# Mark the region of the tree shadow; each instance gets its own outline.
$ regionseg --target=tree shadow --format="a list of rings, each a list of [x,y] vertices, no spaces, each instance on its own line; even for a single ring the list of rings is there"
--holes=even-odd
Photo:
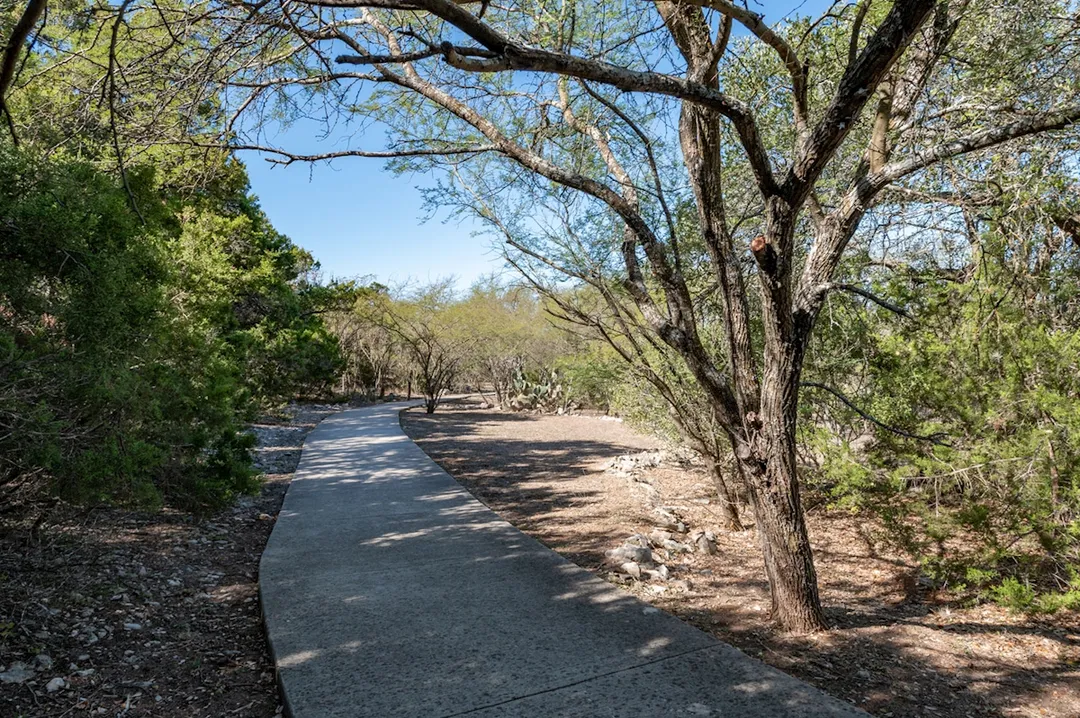
[[[982,613],[943,603],[926,589],[906,587],[899,601],[888,600],[880,588],[869,592],[857,572],[842,573],[859,562],[880,562],[902,577],[912,569],[905,561],[878,554],[865,534],[860,542],[856,531],[853,545],[816,548],[817,555],[841,574],[822,575],[827,614],[835,629],[819,635],[799,636],[776,632],[768,622],[768,587],[758,567],[725,565],[725,561],[746,561],[746,555],[720,558],[710,580],[722,596],[696,600],[661,596],[653,602],[690,623],[791,674],[879,716],[1001,717],[1023,715],[1080,716],[1080,623],[1073,614],[1046,621]],[[516,526],[541,538],[561,530],[574,531],[573,550],[559,549],[575,563],[593,570],[601,565],[604,550],[627,535],[631,525],[597,533],[572,525],[583,517],[602,517],[601,496],[575,488],[575,478],[598,460],[639,449],[586,437],[561,440],[502,438],[483,429],[499,422],[537,422],[538,417],[472,409],[427,417],[403,416],[403,425],[428,454],[478,498]],[[575,518],[560,517],[555,508],[576,507]]]
[[[595,468],[597,463],[625,453],[643,450],[640,445],[616,443],[580,436],[555,439],[514,439],[478,434],[477,427],[487,424],[539,422],[541,418],[534,415],[471,409],[428,415],[412,411],[402,413],[402,428],[436,463],[453,476],[483,504],[494,509],[517,526],[535,535],[548,546],[557,547],[559,534],[572,529],[578,550],[563,553],[580,565],[595,569],[604,562],[605,553],[627,537],[626,528],[613,526],[606,530],[590,530],[582,527],[603,525],[606,518],[600,509],[597,492],[583,488],[577,478]],[[587,507],[596,507],[596,513],[582,513]],[[563,509],[578,509],[571,518]]]
[[[385,411],[336,416],[311,436],[260,566],[260,588],[272,649],[294,715],[422,715],[439,716],[602,715],[620,718],[644,715],[847,716],[851,710],[780,673],[751,661],[559,556],[488,509],[438,467],[408,437],[385,429]],[[510,453],[525,452],[529,461],[586,466],[591,458],[610,455],[611,444],[579,438],[538,447],[512,446]],[[519,510],[536,512],[556,501],[588,505],[597,498],[587,491],[566,495],[569,480],[545,492],[524,492],[516,499]],[[486,440],[468,449],[473,459],[484,456]]]

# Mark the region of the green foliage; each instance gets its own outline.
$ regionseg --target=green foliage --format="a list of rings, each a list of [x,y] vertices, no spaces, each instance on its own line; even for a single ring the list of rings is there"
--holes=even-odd
[[[319,312],[348,297],[347,288],[319,286],[308,278],[315,267],[312,257],[275,230],[255,203],[242,195],[236,212],[224,214],[217,208],[188,207],[181,214],[181,231],[172,248],[178,272],[179,287],[207,331],[221,338],[228,347],[231,359],[240,367],[247,388],[257,400],[273,400],[299,392],[316,395],[324,392],[341,370],[336,341],[328,331]]]
[[[243,431],[242,421],[260,404],[277,401],[297,391],[318,389],[333,379],[337,349],[315,313],[326,292],[303,280],[311,259],[275,232],[245,193],[180,202],[156,189],[154,173],[144,168],[128,174],[130,190],[147,207],[161,208],[139,219],[122,184],[89,164],[59,157],[47,160],[30,148],[20,151],[0,147],[0,224],[4,247],[0,271],[0,484],[39,478],[65,498],[90,503],[108,501],[147,506],[167,501],[200,506],[219,504],[255,486],[250,453],[254,439]]]
[[[1008,608],[1019,611],[1029,610],[1034,604],[1036,599],[1036,591],[1028,584],[1022,583],[1016,578],[1011,576],[1006,578],[999,584],[990,590],[990,596],[997,603]]]
[[[869,310],[851,301],[835,301],[831,311],[844,318],[831,324],[810,362],[815,373],[853,396],[855,403],[882,423],[909,434],[903,436],[867,422],[829,397],[812,395],[804,403],[803,441],[819,459],[807,474],[814,489],[827,493],[837,507],[876,513],[885,527],[882,538],[919,559],[928,575],[942,585],[976,590],[978,595],[1019,610],[1051,610],[1074,601],[1070,578],[1080,564],[1080,310],[1075,298],[1080,272],[1076,249],[1062,244],[1038,246],[1040,233],[1053,242],[1055,228],[1029,221],[1021,228],[1015,214],[996,222],[958,271],[920,273],[914,293],[910,277],[891,275],[872,286],[876,294],[906,307],[918,320],[902,321],[883,309]],[[859,325],[857,340],[835,328]]]
[[[562,376],[568,402],[581,406],[607,411],[611,409],[614,403],[615,393],[626,370],[625,365],[609,347],[595,343],[590,343],[558,358],[554,363],[553,373],[557,372]]]

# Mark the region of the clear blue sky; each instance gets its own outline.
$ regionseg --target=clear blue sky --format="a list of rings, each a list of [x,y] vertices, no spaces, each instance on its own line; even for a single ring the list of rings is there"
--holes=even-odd
[[[453,275],[465,286],[483,274],[503,269],[488,237],[472,236],[479,226],[469,220],[445,222],[445,213],[424,223],[419,187],[431,185],[434,179],[426,176],[395,176],[383,170],[384,161],[376,159],[348,158],[312,165],[297,163],[287,167],[270,164],[254,151],[239,154],[248,167],[252,188],[275,227],[314,255],[326,274],[338,277],[373,275],[385,283],[403,282],[410,278],[425,280]],[[347,146],[347,131],[319,139],[320,128],[314,122],[300,122],[266,140],[296,153],[339,151]],[[767,3],[751,3],[751,8],[764,13],[767,21],[774,24],[788,13],[810,14],[820,12],[827,0],[771,0]],[[373,127],[361,141],[364,149],[382,149],[383,128]]]
[[[433,178],[422,176],[396,176],[384,170],[384,160],[348,157],[331,163],[275,165],[265,161],[259,153],[243,152],[238,155],[247,164],[253,190],[275,227],[314,255],[327,275],[342,277],[374,275],[383,283],[399,283],[411,278],[426,280],[455,275],[463,285],[502,266],[486,238],[473,236],[477,225],[456,219],[448,221],[446,212],[425,222],[419,187],[433,184]],[[326,152],[342,149],[343,138],[316,139],[320,129],[313,123],[297,123],[273,138],[274,144],[296,152]],[[378,128],[368,131],[373,141],[365,143],[365,149],[378,149],[384,133]]]

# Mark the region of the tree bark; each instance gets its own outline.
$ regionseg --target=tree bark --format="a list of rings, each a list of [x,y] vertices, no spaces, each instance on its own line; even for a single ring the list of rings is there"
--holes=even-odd
[[[771,461],[764,469],[758,462],[743,462],[743,468],[748,478],[749,489],[771,594],[771,618],[785,629],[796,632],[811,632],[828,628],[820,602],[812,551],[803,516],[793,461]],[[786,453],[790,448],[776,447],[776,454]]]
[[[742,531],[744,528],[739,515],[738,503],[734,492],[724,476],[721,464],[713,458],[708,459],[710,471],[719,501],[720,519],[724,529],[732,531]]]
[[[801,504],[796,455],[796,428],[799,380],[802,364],[802,344],[786,341],[773,341],[766,346],[766,372],[761,388],[761,416],[749,413],[745,420],[752,440],[737,450],[749,488],[771,592],[772,619],[786,629],[797,632],[810,632],[828,628],[821,605],[813,556]],[[787,328],[779,328],[781,337],[787,334]]]

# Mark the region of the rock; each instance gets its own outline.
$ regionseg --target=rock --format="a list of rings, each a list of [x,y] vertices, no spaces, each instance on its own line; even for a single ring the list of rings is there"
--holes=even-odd
[[[608,472],[623,476],[633,476],[648,468],[659,466],[661,462],[660,453],[647,451],[635,454],[626,454],[616,457],[607,463],[603,468]]]
[[[45,654],[38,654],[35,658],[35,664],[42,670],[47,670],[53,666],[53,659],[49,656]]]
[[[129,631],[138,631],[142,629],[142,625],[138,623],[125,623],[123,626],[124,630]]]
[[[657,529],[649,533],[648,537],[653,546],[662,547],[665,541],[672,540],[674,536],[673,532]]]
[[[660,609],[653,607],[648,607],[642,610],[643,615],[649,615],[656,614],[660,613]]]
[[[677,579],[669,581],[668,585],[673,588],[683,591],[688,592],[692,590],[692,584],[689,580],[683,579]]]
[[[34,670],[27,668],[22,662],[13,662],[6,671],[0,672],[0,683],[8,683],[21,684],[34,676]]]
[[[645,572],[648,577],[657,580],[666,581],[671,573],[666,565],[661,564],[655,570],[646,570]]]
[[[625,573],[634,578],[640,580],[642,573],[641,566],[637,563],[629,560],[628,562],[622,563],[619,568]]]
[[[627,562],[632,562],[643,565],[651,565],[654,563],[651,549],[638,546],[630,545],[625,545],[609,551],[606,554],[608,558],[612,559],[615,563],[620,564]]]
[[[60,677],[55,677],[46,684],[45,689],[47,693],[53,693],[64,688],[66,684],[65,680]]]
[[[663,548],[673,553],[690,553],[693,549],[689,545],[670,539],[661,544]]]
[[[683,533],[687,530],[685,525],[674,512],[666,508],[660,507],[653,510],[649,517],[649,521],[659,528],[671,532]]]
[[[694,546],[697,551],[709,555],[715,555],[717,551],[715,540],[715,536],[710,532],[700,532],[691,538]]]

